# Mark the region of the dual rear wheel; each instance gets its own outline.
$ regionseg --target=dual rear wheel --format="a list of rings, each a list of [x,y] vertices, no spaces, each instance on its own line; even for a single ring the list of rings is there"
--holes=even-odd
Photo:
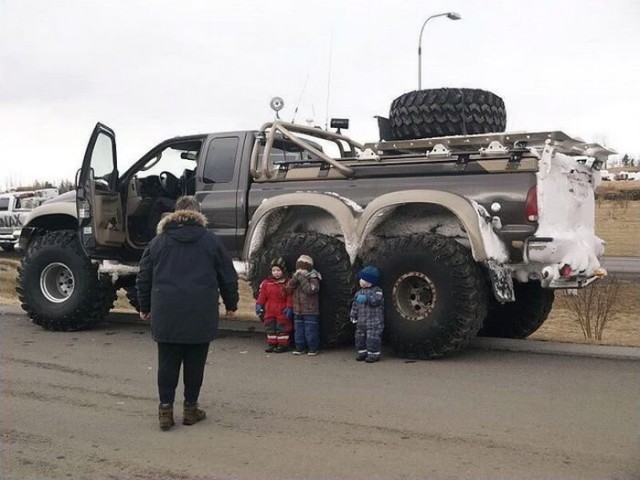
[[[517,302],[500,305],[494,301],[486,273],[473,258],[469,250],[451,238],[435,234],[418,234],[410,236],[382,239],[360,259],[359,264],[375,264],[381,271],[381,286],[385,294],[385,339],[395,354],[403,358],[422,359],[441,357],[462,349],[478,334],[522,339],[537,329],[546,319],[553,301],[553,292],[541,288],[539,283],[516,284]],[[322,273],[320,306],[321,310],[321,334],[324,345],[338,344],[351,339],[353,331],[348,314],[352,295],[356,288],[355,276],[342,242],[334,237],[316,233],[282,234],[271,239],[251,260],[251,282],[256,296],[261,279],[269,275],[269,264],[273,258],[284,256],[288,266],[293,269],[297,257],[303,253],[313,256],[316,268]]]

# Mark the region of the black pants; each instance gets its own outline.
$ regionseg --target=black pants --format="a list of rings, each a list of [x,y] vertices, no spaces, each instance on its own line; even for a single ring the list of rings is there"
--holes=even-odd
[[[186,403],[193,404],[197,403],[204,374],[204,369],[210,343],[194,344],[184,344],[158,343],[158,385],[160,404],[173,404],[175,399],[175,392],[178,382],[181,365],[183,365],[184,396]]]

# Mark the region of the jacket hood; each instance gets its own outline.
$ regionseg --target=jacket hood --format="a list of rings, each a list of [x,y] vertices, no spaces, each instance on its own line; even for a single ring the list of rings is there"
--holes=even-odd
[[[165,233],[178,241],[187,242],[192,242],[198,240],[206,232],[205,228],[207,224],[206,218],[201,213],[187,210],[179,210],[164,217],[158,224],[156,229],[158,234]]]

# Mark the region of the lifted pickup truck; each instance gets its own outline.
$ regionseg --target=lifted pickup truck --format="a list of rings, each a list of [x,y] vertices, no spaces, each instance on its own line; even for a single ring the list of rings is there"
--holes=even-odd
[[[196,195],[212,230],[243,265],[255,291],[274,257],[283,256],[291,268],[302,252],[311,255],[323,277],[321,292],[321,336],[326,345],[345,341],[352,333],[347,311],[355,283],[354,271],[363,264],[375,263],[381,269],[385,303],[386,339],[397,355],[409,358],[432,358],[461,349],[478,334],[522,338],[536,330],[546,320],[557,288],[581,288],[605,273],[597,259],[604,253],[604,242],[594,234],[594,188],[600,180],[599,169],[609,152],[600,146],[576,140],[560,132],[479,134],[359,144],[339,133],[274,120],[257,130],[174,137],[156,146],[124,173],[118,171],[114,131],[98,123],[86,151],[76,190],[34,210],[22,232],[20,244],[25,250],[19,275],[18,290],[23,307],[35,323],[53,331],[88,328],[112,308],[116,288],[126,288],[134,305],[137,262],[154,233],[155,223],[180,194]]]

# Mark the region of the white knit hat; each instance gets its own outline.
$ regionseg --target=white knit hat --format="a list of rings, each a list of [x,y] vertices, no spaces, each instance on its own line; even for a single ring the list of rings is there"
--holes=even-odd
[[[309,255],[305,255],[303,254],[297,259],[296,264],[296,265],[299,263],[303,263],[309,266],[309,268],[313,267],[313,260]]]

